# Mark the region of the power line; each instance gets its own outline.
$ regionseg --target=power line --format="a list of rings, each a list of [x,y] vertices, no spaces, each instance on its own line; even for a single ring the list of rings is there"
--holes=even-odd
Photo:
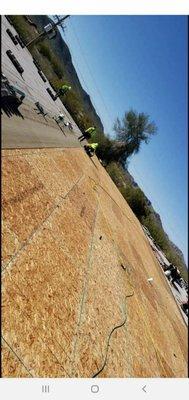
[[[70,24],[74,35],[75,36],[77,41],[80,48],[81,54],[82,55],[88,70],[91,77],[94,83],[100,98],[104,106],[106,113],[108,117],[109,121],[111,124],[112,126],[112,118],[107,107],[101,92],[100,89],[99,89],[93,74],[86,57],[82,48],[81,43],[74,26],[73,21],[70,20]]]
[[[66,37],[66,41],[68,45],[70,53],[75,65],[76,65],[77,71],[79,71],[79,74],[87,90],[88,94],[90,94],[90,90],[87,84],[85,78],[84,80],[83,74],[82,74],[75,57],[73,54],[72,49],[71,51],[71,46],[69,41],[67,35],[65,35]],[[94,101],[93,99],[93,103],[98,114],[99,116],[100,114],[99,110]]]
[[[71,16],[67,15],[61,18],[58,17],[57,19],[58,19],[56,23],[51,19],[52,22],[48,24],[48,25],[43,28],[43,31],[39,34],[33,39],[29,41],[26,45],[26,47],[28,47],[32,44],[39,40],[39,39],[43,39],[50,34],[52,34],[52,32],[56,32],[57,26],[61,25],[60,26],[62,27],[63,26],[63,22],[69,17]]]
[[[98,87],[95,79],[92,72],[90,67],[88,63],[84,53],[78,36],[74,26],[73,21],[70,21],[70,22],[72,29],[73,32],[76,38],[80,48],[81,52],[81,53],[86,64],[89,72],[95,85],[101,99],[103,103],[107,113],[108,117],[111,120],[108,109],[107,108],[102,95]],[[175,231],[175,227],[173,230],[173,228],[170,224],[166,224],[170,231]],[[156,201],[153,201],[153,203],[159,210],[159,207]],[[138,172],[137,171],[138,176],[139,176],[142,183],[143,183],[143,180]],[[178,238],[176,239],[179,239],[177,235],[174,235]],[[170,215],[169,213],[169,217],[171,217]],[[150,192],[149,189],[148,192]],[[144,187],[146,184],[145,182],[145,184]]]
[[[72,30],[76,38],[82,54],[84,60],[89,72],[92,79],[98,92],[101,99],[103,103],[106,110],[106,113],[108,117],[110,120],[111,122],[111,116],[110,118],[109,112],[106,105],[100,90],[99,89],[95,79],[92,72],[85,55],[82,48],[80,41],[73,23],[74,22],[70,20],[70,24],[72,28]],[[177,234],[175,234],[175,228],[173,228],[172,224],[168,223],[170,224],[166,224],[168,228],[171,231],[169,232],[174,231],[174,234],[179,242],[180,240]],[[159,210],[159,207],[156,201],[153,201],[153,203]],[[139,176],[142,183],[143,183],[143,180],[138,172],[137,171],[138,176]],[[172,218],[169,213],[170,220]],[[143,186],[146,186],[146,182],[145,185]],[[149,189],[148,192],[150,192]]]

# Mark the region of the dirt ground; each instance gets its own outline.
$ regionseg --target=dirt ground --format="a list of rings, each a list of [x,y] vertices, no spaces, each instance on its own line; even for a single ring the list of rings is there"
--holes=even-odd
[[[2,279],[2,346],[3,354],[2,371],[3,377],[91,377],[98,373],[97,377],[187,377],[187,329],[161,269],[144,234],[139,222],[97,158],[89,159],[82,149],[49,149],[2,150],[2,204],[3,208]],[[153,277],[153,284],[147,282],[149,277]],[[111,332],[116,325],[121,327]]]

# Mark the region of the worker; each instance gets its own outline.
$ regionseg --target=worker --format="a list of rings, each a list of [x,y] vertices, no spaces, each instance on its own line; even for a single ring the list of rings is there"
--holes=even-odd
[[[181,303],[181,307],[185,314],[188,316],[188,299],[186,300]]]
[[[64,120],[65,117],[63,113],[61,113],[57,116],[53,117],[53,118],[56,122],[58,124],[65,121]]]
[[[60,122],[64,122],[64,119],[65,117],[63,113],[60,113],[58,117],[58,121]]]
[[[84,146],[84,148],[89,156],[92,157],[95,153],[96,150],[98,146],[98,143],[91,143],[93,144],[88,144]]]
[[[64,96],[67,92],[71,90],[71,86],[69,86],[65,84],[58,90],[58,91],[55,96],[55,99],[60,96]]]
[[[167,268],[164,272],[167,278],[170,279],[171,277],[171,271],[168,269]]]
[[[73,126],[72,123],[69,122],[68,124],[68,128],[71,130],[73,130]]]
[[[178,285],[181,277],[180,272],[177,267],[171,264],[169,267],[169,269],[171,272],[171,283],[174,284],[175,284],[175,281]]]
[[[92,138],[92,136],[93,138],[96,132],[96,126],[92,126],[90,127],[84,131],[84,132],[80,137],[79,135],[78,140],[80,140],[80,142],[84,140],[84,139],[88,139],[87,140]]]

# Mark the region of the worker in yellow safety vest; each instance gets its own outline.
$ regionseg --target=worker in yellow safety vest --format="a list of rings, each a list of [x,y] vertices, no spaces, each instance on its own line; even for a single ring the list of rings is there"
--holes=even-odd
[[[93,138],[96,132],[96,127],[94,126],[92,126],[90,127],[84,131],[82,135],[78,137],[78,140],[80,140],[80,142],[84,140],[84,139],[88,139],[87,140],[92,138],[92,136]]]
[[[84,146],[84,148],[89,156],[92,157],[95,153],[96,150],[98,146],[98,143],[91,143],[93,144],[88,144]]]
[[[64,96],[67,92],[71,90],[71,86],[69,86],[65,84],[64,85],[63,84],[61,88],[60,88],[55,96],[55,98],[58,98],[60,96]]]

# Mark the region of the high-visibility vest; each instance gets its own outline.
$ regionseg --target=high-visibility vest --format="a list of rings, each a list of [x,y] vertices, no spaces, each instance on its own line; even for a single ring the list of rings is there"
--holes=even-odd
[[[59,92],[64,94],[71,89],[71,86],[65,85],[63,85],[59,90]]]
[[[89,127],[89,128],[85,130],[85,132],[91,134],[92,136],[95,132],[97,130],[93,127]]]
[[[93,150],[97,150],[95,149],[98,147],[98,143],[94,143],[90,144],[90,146]]]
[[[71,87],[67,85],[63,85],[62,84],[61,89],[66,90],[72,89],[71,88]]]

